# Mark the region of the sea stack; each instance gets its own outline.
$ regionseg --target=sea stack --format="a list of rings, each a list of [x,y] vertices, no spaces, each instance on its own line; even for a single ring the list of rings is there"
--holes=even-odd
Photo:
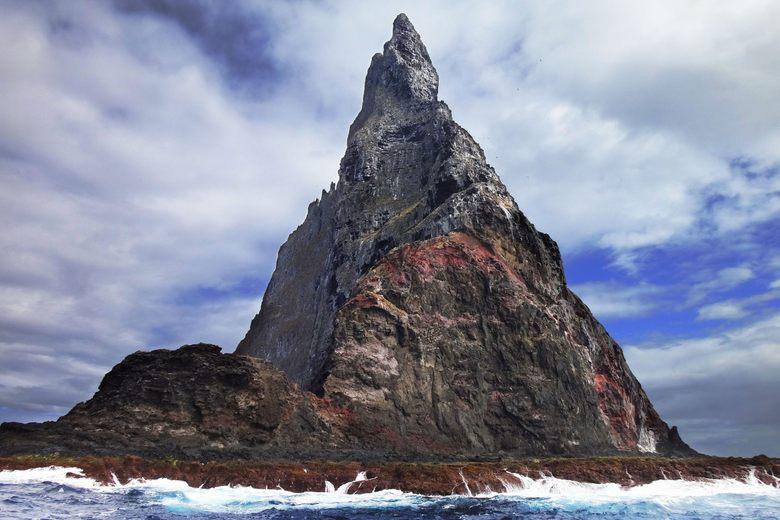
[[[623,452],[686,453],[691,451],[661,419],[627,365],[620,347],[567,285],[557,244],[527,220],[469,133],[453,121],[449,107],[438,99],[438,76],[424,44],[407,17],[403,13],[394,20],[392,37],[372,60],[366,79],[362,108],[350,128],[337,183],[311,204],[306,218],[282,247],[261,307],[236,353],[260,357],[280,368],[301,387],[349,412],[340,430],[361,448],[465,453],[586,454]]]
[[[472,137],[453,120],[449,107],[437,98],[439,77],[417,32],[405,15],[398,15],[383,53],[374,55],[366,79],[362,108],[350,129],[337,183],[309,206],[307,217],[280,249],[276,266],[259,311],[236,353],[223,354],[218,346],[202,344],[131,354],[106,375],[93,398],[78,405],[54,423],[0,425],[0,454],[137,455],[205,460],[236,458],[283,460],[494,460],[527,456],[632,454],[686,455],[695,454],[659,416],[626,363],[622,351],[579,298],[567,288],[559,248],[549,236],[536,230],[518,207]]]

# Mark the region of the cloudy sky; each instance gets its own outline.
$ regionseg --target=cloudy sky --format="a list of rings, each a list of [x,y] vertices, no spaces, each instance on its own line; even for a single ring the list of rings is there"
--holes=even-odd
[[[397,2],[225,2],[148,0],[105,2],[0,0],[0,360],[0,421],[53,419],[93,393],[103,374],[130,351],[206,340],[231,352],[257,310],[280,244],[305,215],[306,207],[336,176],[349,124],[359,110],[364,76],[371,57],[389,37],[394,15],[406,11],[424,39],[441,78],[440,97],[478,141],[524,211],[538,227],[560,242],[570,283],[623,346],[630,364],[660,411],[695,448],[713,454],[780,454],[780,30],[780,3],[771,1],[626,3],[622,2]]]

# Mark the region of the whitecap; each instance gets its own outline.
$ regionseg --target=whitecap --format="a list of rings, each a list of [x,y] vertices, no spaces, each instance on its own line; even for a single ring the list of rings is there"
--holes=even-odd
[[[221,486],[210,488],[191,487],[184,481],[165,479],[134,479],[121,485],[116,478],[114,484],[104,485],[84,475],[81,469],[73,467],[48,467],[25,470],[0,471],[0,484],[18,484],[48,482],[105,493],[133,493],[142,492],[149,502],[160,504],[173,511],[236,512],[250,513],[273,509],[320,509],[339,508],[382,509],[405,508],[436,504],[444,508],[455,501],[468,500],[501,500],[520,501],[537,500],[566,507],[573,505],[605,505],[648,504],[668,510],[676,508],[694,508],[703,500],[724,510],[738,508],[742,497],[755,497],[772,506],[780,504],[780,489],[761,482],[752,471],[745,479],[659,480],[647,484],[628,487],[610,483],[604,484],[583,483],[545,475],[535,478],[507,471],[501,479],[505,491],[457,497],[433,497],[393,490],[384,490],[357,494],[355,485],[369,480],[364,472],[358,473],[355,479],[337,487],[329,482],[324,482],[324,491],[297,493],[279,489],[264,489],[241,486]]]

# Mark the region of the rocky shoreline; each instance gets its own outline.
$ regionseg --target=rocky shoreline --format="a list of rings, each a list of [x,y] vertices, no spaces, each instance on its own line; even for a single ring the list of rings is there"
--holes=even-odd
[[[359,418],[355,407],[302,391],[279,370],[267,362],[238,354],[223,354],[218,346],[199,344],[176,349],[134,353],[117,365],[105,376],[93,398],[77,405],[67,414],[56,421],[23,424],[10,422],[0,424],[0,457],[26,454],[107,457],[133,455],[152,460],[171,457],[181,460],[296,460],[362,461],[380,463],[394,461],[417,462],[493,462],[529,457],[543,452],[549,457],[632,456],[613,447],[571,446],[558,450],[553,446],[533,451],[527,446],[506,450],[483,450],[467,446],[431,443],[430,438],[437,430],[431,429],[431,435],[397,436],[395,445],[376,440],[392,428],[385,424],[390,420],[375,413]],[[658,455],[685,456],[696,454],[680,440],[676,429],[672,427],[665,442],[678,448]]]
[[[243,460],[202,462],[171,459],[152,460],[135,456],[113,457],[25,456],[0,457],[0,470],[18,470],[52,466],[75,467],[83,469],[83,475],[105,484],[125,483],[132,479],[152,479],[163,478],[185,481],[192,487],[249,486],[256,488],[280,488],[292,492],[324,491],[326,480],[336,487],[355,481],[359,472],[365,472],[365,479],[349,486],[348,493],[365,493],[387,489],[394,489],[425,495],[475,494],[506,491],[507,485],[521,485],[520,475],[536,479],[545,476],[587,483],[617,483],[623,486],[643,485],[656,480],[674,479],[695,480],[727,478],[745,480],[753,476],[763,483],[780,487],[780,459],[761,456],[746,458],[693,457],[688,458],[639,457],[541,458],[516,459],[497,462],[425,463],[397,462],[378,463],[318,461],[257,461]]]

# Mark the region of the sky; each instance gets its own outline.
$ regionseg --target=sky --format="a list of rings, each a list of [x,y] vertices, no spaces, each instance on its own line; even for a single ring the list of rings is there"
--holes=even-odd
[[[393,17],[405,11],[421,34],[440,76],[440,97],[450,105],[455,119],[474,136],[526,215],[560,244],[569,283],[623,347],[629,364],[661,414],[697,450],[718,455],[780,455],[780,30],[780,3],[772,1],[708,2],[659,1],[638,5],[626,2],[522,2],[200,1],[142,0],[49,2],[0,0],[0,399],[0,420],[51,420],[92,395],[104,373],[130,352],[204,341],[232,352],[256,314],[280,244],[305,216],[307,205],[336,178],[349,124],[359,111],[365,74],[371,57],[390,36]]]

